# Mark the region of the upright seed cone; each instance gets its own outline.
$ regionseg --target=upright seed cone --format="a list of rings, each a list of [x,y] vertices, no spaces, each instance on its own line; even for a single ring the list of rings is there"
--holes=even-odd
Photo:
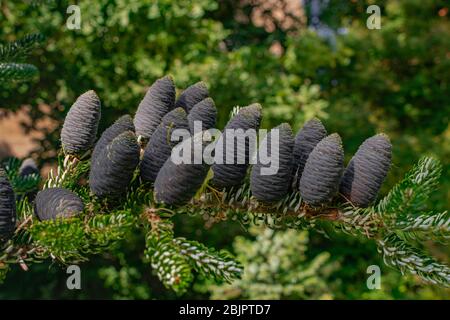
[[[226,188],[241,185],[246,175],[251,156],[250,151],[250,139],[246,138],[244,140],[240,139],[231,139],[227,138],[227,130],[233,130],[240,129],[244,132],[250,129],[255,130],[256,134],[261,122],[261,106],[256,103],[240,109],[238,113],[228,122],[221,137],[219,138],[216,146],[215,163],[212,167],[213,173],[212,184],[219,188]],[[244,163],[238,163],[239,158],[244,159]],[[227,159],[231,159],[232,164],[226,164]]]
[[[93,193],[99,197],[108,196],[116,196],[124,193],[132,179],[134,171],[139,162],[140,150],[135,134],[130,130],[119,135],[100,152],[95,159],[92,160],[89,181],[90,188]]]
[[[166,114],[173,109],[175,101],[175,86],[172,77],[166,76],[160,79],[159,79],[153,83],[140,103],[134,118],[134,125],[136,130],[136,134],[146,139],[149,139],[161,121],[165,114]]]
[[[10,239],[14,232],[16,227],[16,221],[17,217],[16,214],[15,195],[12,187],[3,168],[0,167],[0,244]]]
[[[263,202],[275,202],[283,198],[288,192],[292,177],[292,153],[294,142],[291,128],[288,123],[283,123],[269,132],[260,145],[258,155],[258,160],[252,169],[250,183],[252,194],[255,198]],[[261,157],[263,153],[268,155],[272,161],[268,164],[263,164]],[[262,168],[273,168],[275,172],[263,174]],[[274,139],[275,130],[277,131],[278,139]]]
[[[39,220],[54,220],[58,218],[70,218],[78,215],[84,210],[84,205],[81,199],[76,194],[69,190],[62,188],[49,188],[38,192],[35,200],[34,211]]]
[[[299,130],[295,138],[295,143],[293,151],[294,159],[294,175],[296,176],[295,187],[298,187],[299,182],[307,160],[309,155],[317,144],[324,138],[327,136],[327,132],[325,128],[319,119],[314,118],[310,120],[305,123],[301,130]]]
[[[328,136],[319,142],[310,154],[305,165],[303,173],[300,180],[300,193],[304,201],[310,205],[314,206],[324,204],[331,201],[338,191],[339,185],[343,170],[343,166],[344,154],[341,139],[339,135],[335,133]]]
[[[177,108],[164,116],[160,124],[150,139],[145,149],[142,161],[140,167],[142,180],[148,182],[154,182],[159,171],[171,154],[172,148],[180,141],[172,141],[171,136],[174,130],[181,129],[189,130],[188,122],[186,113],[183,108]]]
[[[181,107],[185,109],[188,114],[191,110],[196,104],[205,99],[209,96],[209,93],[206,84],[201,81],[190,86],[182,92],[176,102],[175,107]]]
[[[101,153],[101,151],[119,135],[126,131],[130,131],[134,132],[134,126],[132,117],[129,115],[124,115],[118,119],[109,127],[103,132],[100,138],[97,142],[93,151],[92,158],[93,159],[97,157],[97,155]]]
[[[198,103],[193,107],[188,115],[189,129],[190,127],[191,134],[195,134],[194,131],[194,123],[196,122],[201,123],[201,131],[206,130],[214,128],[216,124],[217,112],[214,102],[212,98],[206,98]]]
[[[99,98],[93,90],[91,90],[79,96],[79,97],[71,107],[65,119],[61,133],[62,146],[65,153],[75,155],[81,155],[93,146],[96,138],[101,112],[101,103]]]
[[[350,161],[343,175],[340,186],[340,192],[355,205],[359,207],[366,207],[375,199],[388,172],[391,164],[391,151],[392,147],[388,137],[383,134],[378,134],[364,141]]]

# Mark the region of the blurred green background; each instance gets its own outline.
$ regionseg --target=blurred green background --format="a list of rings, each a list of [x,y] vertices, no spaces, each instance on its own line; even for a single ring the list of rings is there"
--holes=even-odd
[[[30,56],[29,62],[38,67],[41,76],[28,83],[0,84],[0,119],[25,109],[31,120],[21,123],[24,135],[39,131],[37,146],[30,154],[43,166],[54,163],[59,143],[59,125],[76,97],[89,89],[95,89],[103,103],[101,130],[110,125],[120,114],[133,113],[149,85],[164,74],[172,74],[179,90],[199,80],[206,82],[219,110],[219,128],[224,125],[233,106],[260,102],[263,106],[263,127],[268,128],[286,120],[297,131],[308,118],[319,117],[330,132],[338,132],[343,138],[347,161],[363,140],[377,132],[385,132],[391,137],[393,145],[393,166],[381,193],[386,192],[423,155],[435,155],[444,165],[441,188],[429,201],[436,210],[445,210],[450,207],[450,100],[449,96],[450,64],[450,27],[448,2],[443,0],[362,1],[238,0],[106,0],[69,2],[48,0],[10,1],[0,0],[0,41],[13,41],[29,33],[40,32],[47,38]],[[139,236],[127,240],[114,256],[99,257],[82,266],[82,291],[67,291],[65,270],[50,264],[33,265],[30,271],[12,270],[0,290],[0,298],[129,298],[158,299],[171,298],[374,299],[449,299],[450,291],[422,283],[414,276],[404,276],[384,266],[373,243],[337,235],[326,237],[313,231],[273,231],[255,228],[246,233],[238,224],[211,226],[199,219],[179,217],[176,233],[201,240],[217,248],[227,248],[239,256],[246,269],[243,279],[230,285],[211,283],[199,278],[188,293],[180,297],[163,288],[148,266],[141,263],[143,246]],[[382,290],[369,290],[366,285],[367,266],[378,264],[382,272]],[[69,30],[66,25],[68,5],[77,3],[81,10],[81,30]],[[381,29],[369,30],[366,25],[367,7],[376,3],[381,9]],[[443,261],[449,262],[449,249],[424,243],[425,247]],[[321,3],[320,13],[315,12],[312,2]]]

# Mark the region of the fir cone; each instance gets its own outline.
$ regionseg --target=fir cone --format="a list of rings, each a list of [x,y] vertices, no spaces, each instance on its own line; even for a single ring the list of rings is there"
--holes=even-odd
[[[242,108],[227,124],[221,137],[219,138],[216,146],[215,163],[212,167],[214,175],[211,181],[213,185],[219,188],[226,188],[241,185],[246,175],[248,166],[250,161],[250,145],[248,137],[245,140],[245,144],[238,144],[236,139],[227,139],[225,134],[227,129],[241,129],[245,131],[251,129],[258,130],[261,122],[261,106],[258,104],[252,104],[252,105]],[[238,155],[244,156],[245,162],[244,164],[238,164]],[[226,164],[226,158],[233,159],[233,164]],[[216,150],[222,150],[222,159],[219,159],[220,155]],[[219,161],[223,162],[221,164],[217,163]],[[234,143],[234,148],[232,147]]]
[[[109,127],[103,132],[100,138],[97,142],[93,151],[92,158],[93,159],[97,157],[97,155],[101,153],[101,151],[119,135],[126,131],[130,131],[134,132],[134,126],[132,117],[129,115],[124,115],[118,119]]]
[[[327,132],[325,128],[319,119],[314,118],[310,120],[305,123],[301,130],[299,130],[295,138],[295,143],[293,151],[294,160],[294,175],[296,176],[295,187],[297,188],[305,165],[309,155],[317,144],[324,138],[327,136]]]
[[[140,149],[135,134],[130,131],[126,131],[115,138],[92,160],[89,181],[91,191],[97,196],[101,197],[110,195],[116,196],[124,193],[132,179],[135,169],[139,163]]]
[[[342,176],[344,155],[341,138],[338,134],[331,134],[319,142],[310,154],[305,165],[303,173],[300,180],[300,193],[304,201],[310,205],[314,206],[327,203],[332,200],[338,190],[341,177]]]
[[[50,189],[45,189],[39,192],[36,197],[34,207],[35,214],[40,221],[47,220],[54,220],[58,218],[68,218],[78,216],[84,209],[84,205],[80,197],[71,191],[64,188],[48,188]]]
[[[0,168],[0,244],[10,239],[14,232],[16,227],[16,218],[17,220],[16,212],[15,195],[12,187],[3,168]]]
[[[172,77],[168,76],[163,77],[163,78],[156,80],[148,90],[145,96],[139,105],[134,118],[134,125],[136,130],[136,134],[145,138],[145,139],[149,139],[161,121],[165,114],[166,114],[173,109],[175,100],[175,86]]]
[[[201,128],[202,131],[214,128],[216,124],[217,112],[214,102],[212,98],[206,98],[198,103],[193,107],[188,115],[189,129],[190,127],[191,134],[194,134],[194,122],[201,122],[202,127]]]
[[[340,192],[355,205],[359,207],[366,207],[375,199],[388,172],[391,164],[391,144],[387,135],[382,134],[378,134],[364,141],[350,161],[343,175],[340,186]]]
[[[65,119],[61,133],[62,146],[65,153],[75,155],[81,155],[93,146],[96,138],[101,112],[101,103],[99,98],[93,90],[91,90],[79,96],[79,97],[71,107]]]
[[[22,178],[23,177],[34,174],[39,175],[40,172],[34,159],[30,158],[26,158],[21,164],[21,165],[19,168],[19,174]]]
[[[185,163],[175,164],[170,156],[166,161],[157,176],[154,186],[154,192],[155,200],[160,203],[164,203],[170,205],[181,205],[187,203],[195,195],[197,191],[202,185],[207,175],[209,168],[209,166],[202,161],[197,164],[191,156],[192,163]],[[194,137],[181,143],[188,145],[187,149],[194,155]]]
[[[280,200],[288,193],[292,177],[293,156],[292,152],[294,144],[294,140],[291,128],[288,123],[283,123],[270,131],[261,143],[259,148],[258,161],[252,168],[250,184],[253,196],[260,201],[265,202],[275,202]],[[269,175],[262,175],[261,168],[278,168],[276,173]],[[271,157],[272,163],[266,164],[262,164],[261,159],[261,152]],[[274,130],[278,130],[278,139],[274,139]],[[278,149],[278,155],[272,152]]]
[[[188,114],[191,110],[196,104],[205,99],[209,96],[209,93],[206,84],[201,81],[190,86],[182,92],[176,102],[175,107],[181,107],[185,109]]]
[[[189,130],[188,122],[186,113],[184,109],[179,107],[170,112],[163,117],[162,121],[157,128],[150,139],[145,149],[142,161],[140,167],[142,180],[146,182],[154,182],[159,171],[171,154],[172,148],[180,141],[170,141],[173,130],[178,129],[182,129]]]

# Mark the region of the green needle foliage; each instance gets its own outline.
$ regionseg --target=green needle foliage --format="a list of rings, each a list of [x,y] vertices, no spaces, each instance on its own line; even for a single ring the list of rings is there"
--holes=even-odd
[[[332,205],[313,211],[304,203],[298,193],[293,193],[278,203],[269,205],[258,203],[250,194],[247,183],[238,189],[220,192],[208,186],[185,206],[169,208],[154,203],[153,196],[147,185],[131,188],[127,195],[120,199],[112,200],[97,199],[88,192],[88,186],[79,185],[78,178],[87,175],[88,160],[66,159],[58,169],[58,175],[52,174],[46,184],[62,185],[76,191],[87,204],[84,214],[75,218],[39,222],[33,215],[32,206],[28,199],[18,200],[19,225],[13,238],[3,246],[0,252],[0,267],[3,279],[10,264],[19,264],[25,269],[33,263],[49,259],[63,265],[84,262],[92,255],[110,252],[139,228],[146,228],[144,257],[165,286],[179,293],[185,292],[191,285],[195,274],[221,282],[231,283],[240,277],[243,271],[241,264],[225,251],[217,251],[198,242],[175,236],[171,219],[176,214],[202,215],[206,219],[213,219],[217,222],[227,220],[239,222],[245,227],[253,225],[263,225],[273,229],[310,229],[342,231],[352,236],[364,236],[376,241],[386,264],[405,272],[413,273],[429,282],[443,286],[450,286],[450,269],[422,251],[414,243],[426,236],[428,240],[434,240],[444,242],[448,240],[450,218],[448,214],[423,211],[419,214],[411,210],[423,208],[423,203],[415,200],[414,206],[408,209],[410,214],[402,213],[403,207],[398,209],[399,214],[392,218],[395,205],[402,203],[399,199],[407,194],[412,198],[417,191],[435,187],[440,172],[438,161],[431,158],[423,158],[391,192],[377,204],[368,208],[354,208],[348,203]]]
[[[241,278],[244,271],[240,262],[226,251],[210,248],[199,242],[175,236],[173,217],[182,214],[195,215],[217,224],[225,220],[235,221],[246,228],[256,224],[273,229],[294,230],[314,229],[323,232],[342,232],[357,238],[362,236],[375,241],[386,264],[397,269],[402,273],[409,272],[433,284],[450,287],[450,268],[439,262],[422,250],[420,245],[422,239],[444,242],[448,241],[450,218],[447,212],[436,213],[426,208],[426,202],[437,187],[442,168],[438,161],[428,157],[422,158],[405,177],[380,201],[367,208],[357,208],[344,197],[337,195],[313,206],[302,199],[300,192],[295,189],[276,202],[259,201],[251,192],[249,174],[245,175],[242,184],[221,190],[215,188],[210,174],[205,175],[205,179],[193,197],[179,205],[168,206],[158,202],[151,185],[140,183],[139,165],[130,166],[131,178],[123,193],[98,197],[90,189],[88,178],[95,168],[91,163],[89,149],[84,155],[60,155],[56,172],[52,171],[44,184],[44,188],[65,188],[75,193],[83,200],[84,211],[75,217],[41,221],[35,217],[34,206],[27,196],[38,183],[37,178],[21,177],[19,173],[20,161],[10,160],[5,167],[8,177],[17,195],[17,210],[18,222],[13,236],[0,247],[0,278],[4,279],[11,264],[19,264],[25,271],[34,263],[49,260],[62,265],[86,262],[92,255],[107,254],[119,254],[116,249],[133,235],[143,234],[144,260],[165,286],[180,294],[188,290],[197,276],[218,282],[230,283]],[[291,290],[300,292],[306,283],[326,261],[320,255],[295,276],[298,282],[292,284]],[[111,157],[111,150],[115,152],[114,157],[123,155],[122,149],[113,150],[111,142],[98,157]],[[133,132],[128,131],[118,136],[127,135],[127,141],[135,146],[137,140]],[[278,296],[285,296],[287,292],[277,292]],[[280,282],[288,281],[280,275]],[[273,241],[281,241],[275,235]],[[31,179],[34,183],[30,183],[25,179]]]
[[[19,40],[5,44],[0,44],[0,82],[7,83],[29,81],[38,75],[38,70],[34,65],[23,63],[28,54],[32,51],[37,44],[42,42],[44,38],[42,34],[30,34]]]
[[[211,286],[212,299],[324,299],[333,297],[327,284],[327,280],[335,267],[329,260],[330,255],[327,251],[321,253],[311,259],[307,257],[309,240],[307,231],[298,232],[294,230],[277,231],[266,228],[251,227],[249,231],[251,235],[256,237],[255,242],[240,236],[235,239],[234,246],[239,258],[246,266],[242,278],[230,284]]]

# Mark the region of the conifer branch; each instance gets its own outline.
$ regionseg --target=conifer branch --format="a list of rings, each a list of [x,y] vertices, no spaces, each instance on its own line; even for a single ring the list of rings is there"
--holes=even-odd
[[[434,259],[408,244],[394,233],[392,233],[385,236],[384,238],[377,241],[379,247],[379,251],[382,253],[385,264],[391,266],[401,271],[403,274],[407,272],[417,275],[426,281],[446,287],[450,287],[450,268],[443,264],[439,263]]]
[[[28,81],[32,79],[38,75],[38,69],[34,65],[23,63],[0,63],[0,80],[6,82],[13,82]]]
[[[438,160],[429,157],[422,157],[419,161],[400,183],[393,187],[391,191],[380,201],[377,207],[377,211],[382,213],[386,216],[392,215],[405,217],[408,215],[415,214],[422,211],[426,207],[426,202],[431,193],[436,189],[442,171],[442,167]]]

